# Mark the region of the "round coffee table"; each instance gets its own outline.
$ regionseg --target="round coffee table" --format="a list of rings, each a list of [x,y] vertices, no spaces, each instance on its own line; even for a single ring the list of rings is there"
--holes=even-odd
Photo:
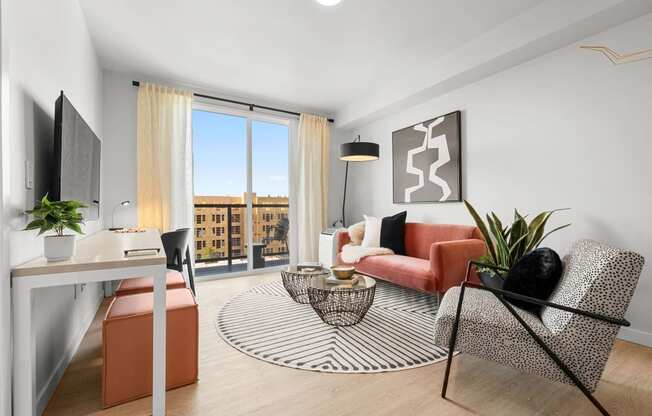
[[[327,276],[316,276],[311,278],[308,289],[309,302],[315,311],[325,323],[335,326],[349,326],[357,324],[363,319],[374,300],[376,284],[374,278],[356,274],[357,282],[353,283],[342,280],[335,281]]]
[[[307,290],[310,279],[314,277],[328,277],[331,271],[322,267],[303,267],[295,265],[290,265],[281,270],[282,281],[285,288],[290,296],[295,302],[308,305],[309,301]]]

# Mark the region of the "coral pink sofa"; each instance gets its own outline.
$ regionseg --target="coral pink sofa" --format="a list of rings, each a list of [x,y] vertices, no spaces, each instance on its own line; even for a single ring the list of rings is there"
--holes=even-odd
[[[353,265],[359,273],[395,283],[402,286],[433,293],[443,293],[451,287],[457,286],[464,280],[468,261],[479,257],[485,254],[485,246],[479,229],[475,226],[417,223],[406,223],[405,230],[405,237],[406,255],[386,255],[366,257]],[[341,248],[350,242],[348,232],[339,233],[337,264],[345,264],[341,259]],[[473,273],[472,279],[477,282],[477,276]]]

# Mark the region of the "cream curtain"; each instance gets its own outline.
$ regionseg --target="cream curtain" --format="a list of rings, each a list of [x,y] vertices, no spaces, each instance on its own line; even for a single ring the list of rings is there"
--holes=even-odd
[[[327,226],[328,183],[329,171],[329,159],[330,127],[326,118],[305,114],[301,114],[295,142],[293,148],[292,168],[292,200],[296,201],[295,221],[298,251],[297,256],[298,261],[317,261],[319,249],[318,245],[320,232]]]
[[[145,83],[141,83],[138,93],[138,124],[137,131],[138,153],[138,219],[140,227],[156,228],[163,232],[184,227],[192,227],[192,211],[193,207],[192,174],[191,122],[192,112],[192,93],[168,87]]]

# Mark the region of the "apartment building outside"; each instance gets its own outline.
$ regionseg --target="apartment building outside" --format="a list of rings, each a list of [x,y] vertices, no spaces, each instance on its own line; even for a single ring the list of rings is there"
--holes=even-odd
[[[194,222],[195,256],[198,266],[213,266],[228,263],[229,266],[246,262],[247,256],[249,229],[250,225],[247,217],[246,194],[240,196],[194,196]],[[288,198],[284,196],[259,196],[253,193],[252,197],[253,209],[252,218],[254,255],[253,260],[256,268],[265,263],[262,259],[275,263],[288,259],[287,232],[288,228]]]

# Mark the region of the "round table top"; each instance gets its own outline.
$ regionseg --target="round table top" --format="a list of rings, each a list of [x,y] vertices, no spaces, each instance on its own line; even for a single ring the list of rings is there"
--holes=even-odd
[[[373,278],[356,273],[351,280],[337,279],[333,275],[325,276],[316,276],[311,278],[309,285],[309,287],[320,290],[349,290],[353,291],[358,290],[366,290],[375,286],[377,282]]]
[[[325,268],[316,266],[314,267],[309,267],[299,266],[295,264],[291,264],[283,268],[282,271],[289,273],[303,275],[313,275],[317,276],[326,274],[330,274],[330,270]]]

